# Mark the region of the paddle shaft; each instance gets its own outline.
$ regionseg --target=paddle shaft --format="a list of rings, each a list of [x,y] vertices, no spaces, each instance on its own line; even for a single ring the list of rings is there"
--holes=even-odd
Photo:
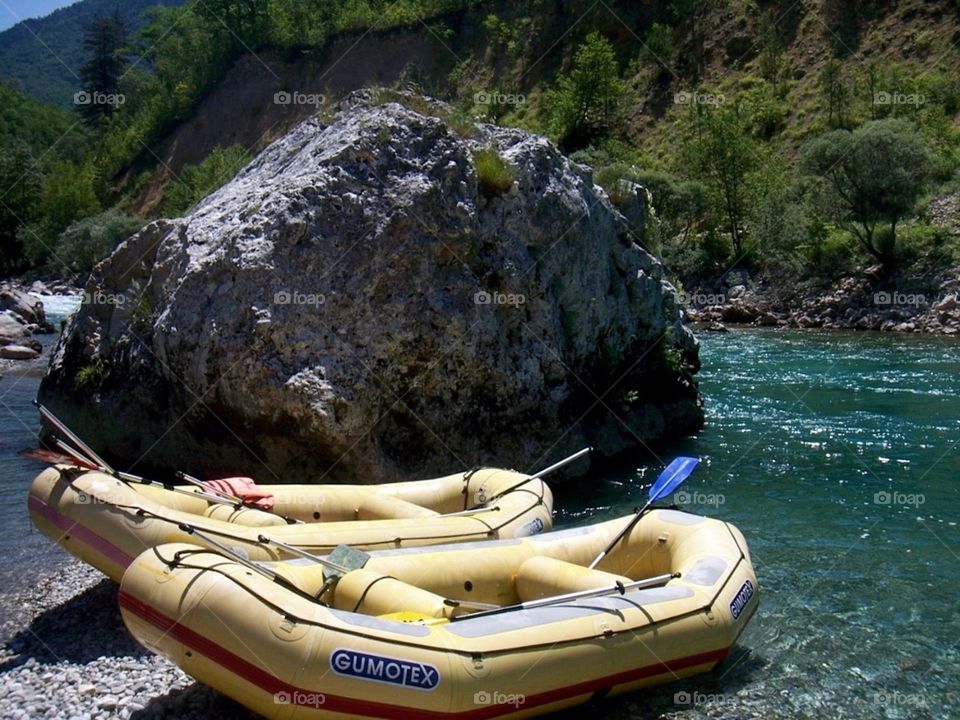
[[[110,474],[116,474],[112,467],[96,453],[74,433],[48,409],[38,401],[34,400],[34,404],[43,417],[58,430],[64,434],[67,438],[89,458],[102,468],[102,469]]]
[[[270,539],[263,535],[258,535],[258,543],[265,545],[274,545],[283,549],[290,553],[313,561],[336,572],[343,574],[350,572],[350,568],[330,561],[326,559],[308,552],[298,547],[284,543],[280,541]]]
[[[183,480],[202,489],[206,492],[210,492],[214,494],[219,495],[229,500],[233,503],[243,505],[243,499],[225,491],[205,485],[202,481],[186,473],[179,471],[175,473],[175,477]]]
[[[494,496],[489,502],[494,501],[515,490],[527,483],[544,477],[592,452],[593,447],[586,447],[566,458],[528,477]],[[455,513],[449,515],[463,515],[483,511],[487,505],[479,506]]]
[[[615,586],[573,592],[502,607],[495,609],[458,617],[453,620],[473,619],[513,611],[540,608],[575,600],[602,597],[617,594],[624,595],[627,591],[646,588],[664,584],[670,580],[680,577],[679,573],[668,573],[657,576],[624,584],[619,583]]]
[[[653,501],[651,499],[640,509],[634,514],[634,516],[623,530],[618,533],[617,535],[591,563],[587,568],[594,569],[613,548],[630,532],[640,519],[645,511],[651,506]]]

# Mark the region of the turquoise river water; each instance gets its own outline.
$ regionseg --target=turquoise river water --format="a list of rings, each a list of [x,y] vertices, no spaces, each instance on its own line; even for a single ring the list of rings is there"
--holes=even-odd
[[[605,700],[562,717],[653,718],[960,718],[960,349],[958,340],[894,335],[742,330],[702,337],[702,390],[707,401],[708,424],[697,436],[654,450],[663,461],[683,453],[703,460],[676,500],[687,510],[726,518],[741,528],[750,544],[761,587],[761,607],[729,659],[710,674],[641,693]],[[26,488],[38,468],[14,454],[33,442],[38,419],[29,404],[39,381],[38,375],[10,372],[0,383],[0,588],[18,587],[65,562],[67,557],[29,527],[25,505]],[[581,524],[623,515],[642,502],[646,487],[662,466],[651,456],[650,462],[609,471],[599,478],[557,487],[557,526]]]

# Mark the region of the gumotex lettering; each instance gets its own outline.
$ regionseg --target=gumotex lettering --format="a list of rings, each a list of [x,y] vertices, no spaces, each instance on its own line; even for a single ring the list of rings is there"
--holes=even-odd
[[[434,690],[440,683],[439,670],[432,665],[389,657],[369,654],[341,648],[334,651],[331,657],[331,666],[336,674],[428,691]]]

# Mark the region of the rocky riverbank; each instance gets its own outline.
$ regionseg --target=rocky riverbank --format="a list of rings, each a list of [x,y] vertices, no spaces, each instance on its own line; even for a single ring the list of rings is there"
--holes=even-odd
[[[67,566],[31,587],[0,597],[0,609],[3,619],[0,628],[0,670],[5,680],[0,686],[0,717],[15,720],[42,718],[149,720],[158,718],[253,720],[256,716],[224,696],[193,681],[175,666],[138,645],[123,627],[117,604],[117,586],[94,569],[73,560]]]
[[[688,321],[707,330],[723,331],[727,324],[772,327],[817,328],[836,330],[867,330],[934,334],[950,336],[960,335],[960,266],[944,273],[936,284],[935,292],[922,292],[911,289],[899,289],[894,285],[879,285],[868,278],[845,278],[832,291],[814,293],[794,301],[786,301],[777,294],[776,289],[753,283],[744,274],[730,273],[723,285],[681,294]]]
[[[40,360],[44,350],[43,343],[34,336],[52,334],[57,330],[48,318],[49,313],[43,297],[81,295],[81,290],[63,283],[47,283],[36,281],[29,284],[6,282],[0,283],[0,371]]]

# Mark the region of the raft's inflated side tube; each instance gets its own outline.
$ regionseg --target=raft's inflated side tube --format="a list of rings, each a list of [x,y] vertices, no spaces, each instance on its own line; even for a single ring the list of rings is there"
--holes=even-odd
[[[259,486],[275,497],[273,512],[218,503],[156,486],[130,483],[101,472],[88,472],[66,465],[46,469],[32,482],[28,502],[31,519],[41,532],[118,582],[131,561],[146,548],[170,542],[204,543],[180,528],[183,522],[256,560],[282,560],[283,550],[258,542],[259,535],[314,552],[328,552],[341,543],[363,549],[433,545],[474,540],[509,538],[535,534],[552,527],[552,494],[544,481],[509,470],[481,469],[428,480],[381,485],[322,485]],[[478,506],[479,512],[463,515],[444,516]],[[193,485],[177,488],[196,495]],[[285,517],[302,521],[292,525]]]
[[[335,607],[329,607],[217,554],[187,544],[164,545],[142,553],[125,573],[120,592],[121,613],[128,628],[143,645],[168,657],[189,674],[269,718],[296,719],[346,718],[452,718],[531,717],[586,702],[594,697],[667,682],[709,670],[725,657],[758,605],[759,588],[742,535],[726,522],[660,509],[647,514],[594,572],[584,566],[622,530],[629,518],[522,539],[373,552],[362,570],[346,574],[332,593]],[[550,590],[573,591],[593,578],[604,585],[643,577],[651,570],[682,574],[664,586],[563,602],[551,606],[448,619],[447,599],[503,598],[507,603]],[[263,566],[279,571],[296,586],[315,585],[316,567],[305,559]]]

